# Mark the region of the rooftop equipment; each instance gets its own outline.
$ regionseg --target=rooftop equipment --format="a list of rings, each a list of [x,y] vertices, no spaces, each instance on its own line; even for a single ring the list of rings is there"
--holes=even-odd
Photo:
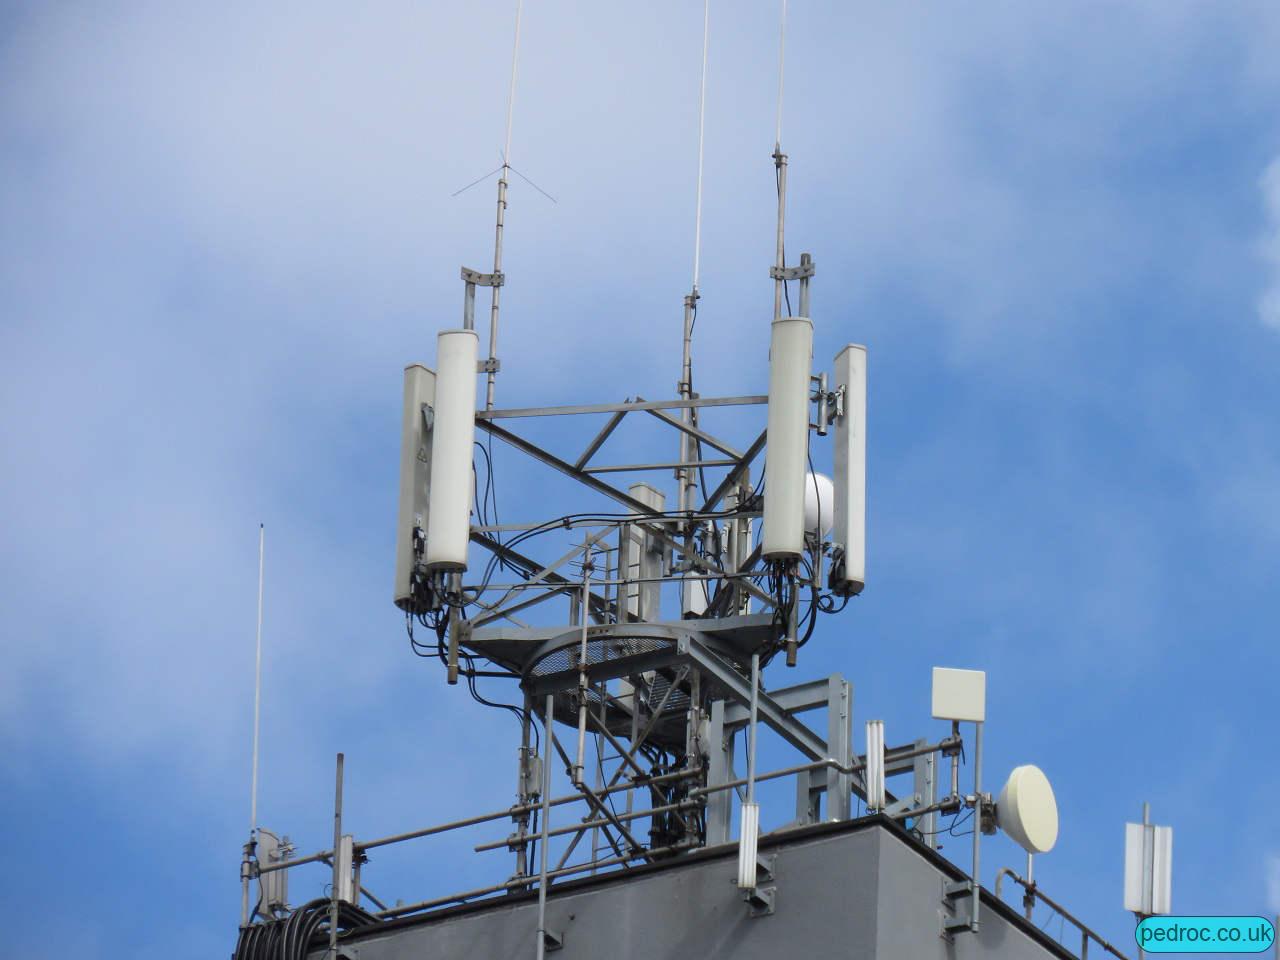
[[[439,332],[437,340],[437,373],[435,381],[427,528],[426,565],[430,570],[463,571],[467,568],[473,483],[472,466],[476,407],[478,336],[474,330],[448,330]]]

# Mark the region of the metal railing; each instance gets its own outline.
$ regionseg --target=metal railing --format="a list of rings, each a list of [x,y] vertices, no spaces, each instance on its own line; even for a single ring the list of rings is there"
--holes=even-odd
[[[1018,875],[1013,869],[1005,867],[999,870],[996,877],[995,894],[998,900],[1001,896],[1003,881],[1005,875],[1024,888],[1022,902],[1025,918],[1030,922],[1037,899],[1042,902],[1074,926],[1080,934],[1080,944],[1079,957],[1083,960],[1087,960],[1090,940],[1094,942],[1104,951],[1121,960],[1129,960],[1118,949],[1039,889],[1034,880],[1029,881]]]

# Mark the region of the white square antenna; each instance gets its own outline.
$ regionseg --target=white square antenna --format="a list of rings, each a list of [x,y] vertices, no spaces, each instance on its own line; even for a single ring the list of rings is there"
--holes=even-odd
[[[934,667],[932,674],[932,716],[936,719],[979,722],[985,722],[985,684],[986,676],[984,671]]]

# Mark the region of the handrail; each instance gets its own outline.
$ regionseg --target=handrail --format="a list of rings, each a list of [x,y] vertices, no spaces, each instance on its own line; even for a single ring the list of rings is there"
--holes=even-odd
[[[550,838],[583,831],[614,821],[597,806],[605,796],[658,784],[691,780],[708,772],[702,766],[650,776],[639,776],[593,790],[589,797],[580,792],[530,803],[520,804],[445,823],[351,844],[358,861],[365,852],[374,848],[510,818],[571,803],[595,800],[597,805],[582,821],[542,831],[532,837],[512,837],[476,845],[476,851],[511,849],[535,839],[545,844]],[[541,886],[539,875],[520,873],[507,881],[455,894],[389,908],[372,896],[373,902],[381,908],[374,916],[389,918],[502,893]],[[706,803],[709,796],[744,786],[748,778],[734,778],[717,784],[690,785],[681,799],[653,805],[648,809],[614,815],[622,823],[677,810],[695,809]],[[695,848],[697,844],[680,842],[654,848],[632,847],[616,856],[568,866],[561,865],[545,873],[546,883],[564,877],[608,867],[624,865],[633,860]],[[777,769],[755,776],[757,783],[824,769],[855,775],[866,768],[865,760],[855,755],[847,764],[829,757]],[[251,875],[256,877],[309,863],[334,864],[334,850],[325,850],[303,857],[266,864],[253,862]],[[950,745],[945,742],[896,751],[892,759],[901,760],[936,751]],[[1126,959],[1094,934],[1117,958]],[[958,798],[948,797],[940,805],[954,804]],[[899,816],[919,815],[923,810],[914,810]]]
[[[1104,950],[1120,960],[1129,960],[1107,941],[1047,895],[1041,892],[1035,882],[1025,880],[1012,869],[1005,867],[998,870],[994,892],[998,900],[1001,896],[1002,882],[1005,875],[1024,888],[1023,904],[1028,921],[1035,901],[1039,899],[1079,930],[1081,934],[1081,946],[1079,955],[1082,960],[1087,960],[1089,940],[1093,940]]]

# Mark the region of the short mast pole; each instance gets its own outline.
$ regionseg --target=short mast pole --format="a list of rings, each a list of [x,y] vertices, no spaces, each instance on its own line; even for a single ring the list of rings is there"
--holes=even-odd
[[[246,926],[250,921],[249,899],[252,874],[252,860],[256,850],[260,717],[264,565],[264,546],[265,538],[264,525],[260,523],[257,619],[256,632],[255,681],[251,785],[251,812],[249,837],[243,849],[241,872],[242,900],[241,911],[241,925]]]

